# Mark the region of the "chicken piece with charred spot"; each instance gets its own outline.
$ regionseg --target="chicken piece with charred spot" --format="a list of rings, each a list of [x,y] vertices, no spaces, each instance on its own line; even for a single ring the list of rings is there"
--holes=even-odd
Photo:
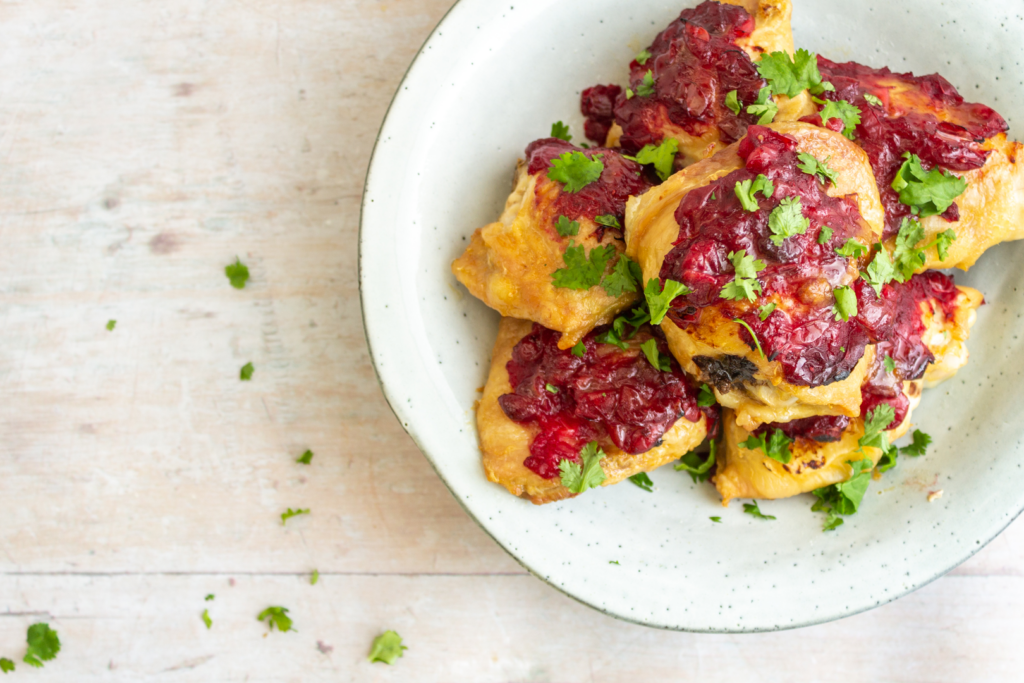
[[[621,229],[627,197],[640,194],[651,186],[640,165],[611,149],[583,149],[552,137],[531,143],[526,150],[526,159],[518,164],[514,185],[500,220],[475,231],[468,248],[451,266],[456,277],[474,295],[505,316],[532,320],[561,333],[560,348],[570,348],[592,329],[609,321],[638,298],[631,277],[607,278],[619,264],[618,259],[624,248]]]
[[[792,422],[763,425],[752,432],[741,428],[729,410],[723,417],[724,445],[719,449],[714,482],[726,505],[733,498],[784,498],[847,480],[852,470],[847,463],[868,458],[876,466],[884,452],[875,446],[860,443],[867,427],[873,432],[884,431],[890,444],[909,430],[912,410],[920,403],[922,386],[931,386],[952,376],[967,360],[966,341],[983,297],[973,288],[955,286],[951,278],[938,272],[916,275],[907,283],[887,284],[879,297],[870,289],[863,291],[864,305],[880,339],[874,361],[862,387],[864,398],[859,417],[841,416],[814,417]],[[891,406],[892,422],[879,424],[876,411]],[[750,436],[765,438],[765,448],[754,445]]]
[[[708,157],[743,136],[748,126],[757,123],[765,111],[748,111],[749,106],[766,102],[758,99],[767,84],[754,64],[763,54],[777,52],[794,53],[790,22],[792,10],[791,0],[729,0],[721,3],[710,0],[683,12],[630,65],[629,86],[625,89],[615,85],[597,85],[582,92],[581,109],[586,119],[586,136],[599,144],[620,145],[633,155],[647,145],[658,145],[666,138],[678,141],[677,167],[682,167]],[[778,107],[775,121],[796,120],[811,104],[806,91],[792,98],[777,94],[772,101]]]
[[[669,356],[666,343],[655,328],[645,325],[618,346],[597,341],[598,332],[590,333],[574,351],[560,350],[557,345],[558,334],[530,321],[505,318],[501,321],[486,388],[477,410],[477,424],[485,472],[490,481],[504,485],[511,493],[541,504],[575,496],[583,489],[571,490],[564,485],[562,471],[566,464],[582,465],[582,450],[595,441],[601,451],[600,470],[591,485],[611,485],[640,472],[647,472],[683,456],[703,441],[709,430],[717,428],[718,408],[698,408],[698,389]]]
[[[680,172],[627,205],[627,253],[640,264],[646,282],[657,278],[659,288],[679,282],[686,289],[673,300],[662,325],[673,353],[687,372],[712,386],[721,405],[735,410],[737,423],[748,430],[769,422],[785,422],[818,415],[860,415],[862,383],[875,357],[871,335],[857,319],[853,285],[869,258],[868,247],[881,237],[883,213],[870,166],[863,151],[840,134],[802,122],[750,127],[742,141]]]

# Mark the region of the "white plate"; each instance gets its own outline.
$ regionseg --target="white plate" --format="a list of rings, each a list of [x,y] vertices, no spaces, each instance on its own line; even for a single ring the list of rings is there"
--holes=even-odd
[[[474,229],[497,218],[507,194],[514,163],[531,140],[546,136],[553,120],[566,120],[577,140],[583,139],[578,92],[595,83],[624,82],[629,59],[693,1],[624,3],[619,0],[462,0],[451,10],[422,49],[400,87],[380,133],[366,182],[360,237],[360,282],[367,337],[383,389],[395,413],[465,509],[521,564],[568,595],[607,613],[642,624],[691,631],[728,632],[771,630],[827,621],[883,604],[942,575],[977,551],[1018,515],[1024,502],[1021,402],[1024,364],[1024,243],[997,246],[958,282],[981,288],[987,297],[970,342],[972,361],[954,380],[927,393],[914,418],[936,441],[924,459],[901,458],[898,466],[872,485],[860,511],[835,532],[821,532],[822,515],[811,513],[809,496],[760,504],[763,511],[779,518],[769,523],[743,514],[739,503],[723,510],[713,489],[667,467],[652,474],[657,490],[650,494],[628,483],[590,492],[574,500],[535,508],[485,480],[478,451],[472,406],[485,379],[498,317],[456,283],[448,268]],[[1024,20],[991,2],[796,0],[793,22],[796,44],[833,58],[924,73],[940,71],[969,98],[995,106],[1021,135],[1014,116],[1023,106]],[[928,504],[927,491],[944,489],[944,497]]]

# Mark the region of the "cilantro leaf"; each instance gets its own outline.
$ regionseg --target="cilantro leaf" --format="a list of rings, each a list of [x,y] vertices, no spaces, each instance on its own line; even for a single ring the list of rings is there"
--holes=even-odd
[[[710,478],[711,474],[710,470],[715,463],[716,459],[716,443],[713,439],[709,442],[710,450],[706,458],[702,460],[700,455],[693,450],[684,455],[674,467],[675,471],[687,471],[691,476],[694,483],[703,482]]]
[[[606,215],[601,215],[594,218],[596,224],[619,229],[622,227],[617,217],[613,214],[608,214]]]
[[[913,443],[899,449],[900,453],[913,457],[917,457],[925,455],[927,448],[932,442],[931,436],[919,430],[915,429],[913,433]]]
[[[307,465],[311,464],[311,461],[314,456],[313,452],[308,449],[298,458],[295,462]]]
[[[559,393],[559,388],[550,383],[546,383],[545,387],[546,391],[550,393],[555,394]]]
[[[944,213],[967,188],[967,181],[936,167],[926,172],[923,168],[919,157],[908,152],[903,155],[905,161],[891,184],[892,189],[898,193],[901,202],[910,207],[914,214],[925,217]]]
[[[571,352],[573,355],[581,358],[585,356],[586,350],[586,346],[582,340],[572,347]]]
[[[770,458],[784,464],[788,464],[791,460],[792,456],[789,446],[794,440],[786,436],[782,430],[777,428],[766,438],[765,434],[758,436],[750,434],[746,440],[737,444],[741,447],[750,450],[760,449]]]
[[[851,317],[855,317],[858,311],[856,293],[851,287],[847,286],[834,288],[833,292],[835,299],[834,311],[836,315],[835,320],[839,320],[848,321]]]
[[[756,277],[757,273],[766,267],[764,262],[746,254],[745,249],[738,252],[729,252],[728,257],[733,266],[735,273],[733,281],[726,284],[719,293],[723,299],[755,301],[762,291],[762,286]]]
[[[640,327],[650,321],[650,315],[644,306],[633,309],[629,316],[623,315],[618,316],[613,322],[613,328],[621,339],[630,339],[639,331]],[[629,325],[632,329],[627,332],[626,325]]]
[[[39,668],[44,666],[43,662],[53,660],[62,648],[57,632],[45,623],[37,623],[30,626],[27,631],[27,639],[28,647],[22,661],[34,667]]]
[[[266,621],[270,631],[273,631],[275,626],[282,632],[287,632],[293,630],[292,626],[293,622],[291,618],[287,616],[289,609],[278,606],[271,606],[260,612],[256,619],[259,621]]]
[[[886,431],[895,418],[895,409],[890,403],[880,403],[867,414],[864,425],[864,435],[859,439],[858,444],[861,448],[866,447],[879,448],[886,452],[889,448],[888,435]]]
[[[746,112],[759,117],[758,121],[758,125],[767,125],[773,121],[778,112],[778,108],[772,97],[772,87],[761,88],[758,95],[757,101],[746,108]]]
[[[645,491],[649,492],[653,492],[653,482],[645,471],[640,473],[633,475],[627,479]]]
[[[607,265],[610,260],[616,253],[614,246],[595,247],[587,257],[584,245],[575,246],[571,239],[562,258],[567,267],[555,270],[552,276],[555,288],[566,288],[578,290],[586,290],[600,283]]]
[[[830,227],[826,226],[822,226],[820,230],[819,235],[817,239],[817,243],[822,245],[826,243],[831,239],[833,235],[833,231]]]
[[[893,280],[896,276],[896,271],[890,259],[888,251],[883,245],[879,245],[879,251],[869,265],[865,274],[862,274],[862,278],[872,286],[880,298],[882,287]]]
[[[635,56],[635,61],[642,66],[651,58],[651,54],[646,48],[639,53]]]
[[[636,93],[638,96],[643,97],[653,95],[655,91],[655,84],[652,70],[647,70],[643,78],[641,83],[637,86]]]
[[[209,614],[209,610],[205,608],[201,616],[204,623],[209,631],[212,627],[212,620]]]
[[[792,98],[804,90],[809,88],[816,94],[832,88],[823,84],[817,63],[817,55],[804,49],[799,49],[792,58],[785,52],[779,51],[763,55],[756,66],[761,77],[768,81],[775,92]]]
[[[107,323],[105,328],[109,331],[113,331],[115,328],[117,320],[110,319]]]
[[[319,578],[319,573],[318,569],[314,569],[311,574],[310,579],[310,585],[317,585]]]
[[[601,282],[601,286],[609,296],[617,297],[626,292],[637,292],[639,278],[642,278],[642,272],[637,264],[630,259],[623,253],[616,262],[611,273],[604,276]]]
[[[769,237],[776,246],[781,246],[785,238],[804,234],[810,226],[810,220],[803,216],[802,205],[800,197],[785,197],[769,216],[769,228],[773,234]]]
[[[659,145],[647,144],[633,157],[626,157],[644,165],[650,164],[655,166],[656,175],[664,182],[672,174],[675,159],[678,152],[679,142],[674,138],[666,138]]]
[[[240,381],[251,381],[252,376],[254,372],[254,365],[250,362],[243,366],[240,370]]]
[[[663,372],[671,372],[671,365],[669,357],[661,354],[657,346],[657,341],[652,338],[642,343],[641,348],[651,365],[655,368]]]
[[[561,121],[558,121],[552,124],[550,137],[560,139],[569,142],[572,140],[572,135],[569,134],[569,127]]]
[[[563,237],[575,236],[578,234],[580,225],[579,222],[574,220],[570,221],[566,216],[560,215],[556,223],[556,230],[559,235]]]
[[[310,514],[310,509],[303,509],[299,508],[294,510],[289,507],[285,512],[281,513],[282,525],[286,524],[287,520],[293,517],[300,515]]]
[[[846,242],[834,251],[841,256],[852,258],[859,258],[868,253],[869,249],[867,246],[854,238],[848,238]]]
[[[628,87],[625,91],[627,101],[633,98],[634,96],[634,92],[629,88]]]
[[[225,267],[225,273],[229,280],[231,286],[237,289],[243,289],[249,277],[249,270],[236,256],[236,262]]]
[[[5,674],[15,670],[15,665],[13,661],[7,658],[0,658],[0,670]]]
[[[762,306],[758,309],[758,314],[759,318],[762,322],[766,320],[770,315],[777,307],[777,303],[771,302],[773,303],[766,304]]]
[[[710,520],[716,523],[721,523],[721,521],[722,521],[720,516],[713,516],[709,517]]]
[[[646,283],[645,296],[650,312],[650,324],[655,325],[660,324],[669,310],[672,301],[677,297],[689,295],[692,290],[688,287],[678,282],[667,279],[662,289],[658,278],[653,278]]]
[[[206,601],[212,601],[216,598],[214,594],[207,594],[204,599]]]
[[[697,402],[698,407],[709,407],[714,405],[718,402],[716,396],[707,384],[701,384]]]
[[[600,465],[600,460],[607,456],[599,447],[597,441],[591,441],[582,448],[580,454],[583,463],[582,468],[579,464],[567,459],[561,460],[559,464],[561,475],[561,482],[570,492],[578,494],[601,485],[607,477]]]
[[[874,95],[869,93],[864,93],[864,99],[870,104],[876,106],[883,106],[883,101]]]
[[[883,360],[883,364],[886,369],[888,373],[893,374],[896,368],[894,359],[890,355],[886,355]]]
[[[546,176],[550,179],[564,184],[565,192],[576,193],[599,179],[604,169],[604,163],[600,161],[601,155],[596,155],[593,160],[587,157],[584,153],[577,151],[563,153],[559,158],[551,160],[551,165]]]
[[[609,564],[618,565],[620,565],[621,564],[617,561],[609,561]]]
[[[613,327],[595,336],[595,341],[601,344],[607,344],[615,346],[624,351],[628,349],[628,347],[622,339],[618,331]]]
[[[851,477],[846,481],[817,489],[811,492],[819,499],[812,507],[812,511],[823,511],[829,513],[822,531],[829,531],[843,524],[838,515],[850,515],[856,513],[870,483],[872,464],[870,459],[865,458],[859,461],[851,461],[847,463],[851,466]]]
[[[861,121],[861,112],[859,108],[845,100],[840,100],[836,102],[830,100],[824,102],[824,106],[820,112],[820,114],[823,124],[829,120],[834,118],[839,119],[843,122],[844,128],[842,134],[849,139],[854,140],[854,131]]]
[[[738,90],[733,90],[726,94],[724,101],[725,106],[736,115],[739,115],[741,110],[741,106],[738,100]]]
[[[957,237],[956,232],[952,229],[948,229],[936,235],[935,243],[940,260],[946,260],[948,257],[948,250]]]
[[[761,512],[756,501],[752,503],[746,503],[743,505],[744,509],[744,513],[749,514],[759,519],[766,520],[775,520],[777,517],[770,515],[766,515]]]
[[[734,192],[744,209],[749,212],[755,212],[761,208],[753,194],[760,191],[766,199],[770,199],[773,195],[774,191],[774,185],[772,181],[763,174],[758,174],[756,178],[737,182],[734,187]]]
[[[382,662],[391,666],[399,658],[403,656],[404,651],[408,648],[402,644],[402,638],[394,630],[388,630],[374,639],[368,659],[371,663],[376,662]]]
[[[740,318],[736,318],[732,321],[745,328],[750,335],[753,341],[755,347],[762,357],[765,358],[765,355],[756,334],[751,326]]]
[[[827,165],[832,156],[827,157],[825,161],[821,161],[812,155],[805,153],[799,153],[798,156],[800,170],[807,174],[818,176],[823,184],[827,181],[831,181],[835,185],[837,182],[837,173]]]
[[[915,219],[903,218],[901,225],[895,241],[894,264],[896,271],[896,277],[901,283],[909,280],[917,269],[924,265],[926,258],[924,250],[915,247],[925,236],[925,232],[919,221]]]

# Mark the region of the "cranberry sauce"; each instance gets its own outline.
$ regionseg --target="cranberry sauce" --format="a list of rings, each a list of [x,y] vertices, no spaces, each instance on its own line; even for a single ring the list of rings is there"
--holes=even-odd
[[[542,174],[546,181],[558,186],[557,197],[552,205],[550,231],[557,236],[554,225],[562,214],[571,221],[582,217],[592,220],[598,216],[613,215],[618,219],[620,226],[624,224],[625,205],[629,197],[642,194],[653,185],[644,173],[641,165],[624,157],[619,150],[602,148],[592,149],[582,149],[555,137],[533,141],[525,150],[529,174]],[[573,193],[563,191],[560,183],[546,179],[547,170],[551,167],[551,161],[568,152],[580,152],[592,159],[600,158],[604,168],[599,179],[586,185],[579,192]],[[538,192],[535,198],[538,204],[550,193]],[[605,228],[600,225],[597,240],[600,240]]]
[[[851,237],[868,244],[872,239],[854,197],[829,198],[820,179],[799,169],[795,140],[760,126],[752,126],[738,148],[746,167],[687,194],[674,213],[680,228],[674,247],[666,257],[659,277],[679,281],[692,289],[692,293],[673,302],[672,320],[682,327],[698,324],[704,307],[716,306],[727,319],[740,318],[752,327],[768,359],[780,361],[786,381],[800,386],[819,386],[846,378],[859,361],[869,340],[862,327],[851,321],[835,321],[832,289],[851,280],[856,266],[835,251]],[[720,295],[723,287],[736,276],[727,254],[742,250],[767,265],[757,276],[764,290],[758,302],[724,300]],[[800,197],[803,215],[811,222],[805,233],[787,238],[777,247],[770,238],[769,216],[785,197]],[[738,182],[754,179],[759,174],[765,174],[775,186],[772,198],[756,195],[760,208],[753,212],[745,211],[733,191]],[[778,307],[762,321],[758,313],[758,305],[776,302]],[[832,229],[831,237],[819,245],[818,239],[823,225]],[[745,330],[741,333],[753,349],[753,340]]]
[[[662,128],[672,123],[697,138],[717,126],[723,141],[728,144],[740,138],[757,117],[746,113],[735,114],[725,104],[726,95],[735,89],[739,102],[748,104],[756,101],[760,89],[766,85],[748,55],[735,44],[736,40],[750,35],[754,28],[754,19],[741,7],[709,1],[685,11],[657,36],[647,51],[651,56],[642,64],[635,60],[630,65],[630,98],[621,90],[614,95],[614,118],[623,129],[622,147],[633,154],[647,144],[659,144],[665,136]],[[606,107],[616,86],[597,86],[584,91],[581,106],[587,121],[586,132],[588,137],[603,145],[611,121]],[[648,71],[653,78],[653,93],[648,93],[650,78],[644,86]]]
[[[851,422],[850,418],[846,416],[814,416],[785,423],[770,423],[762,425],[755,430],[755,434],[759,435],[781,429],[786,436],[793,439],[806,439],[822,443],[838,441]]]
[[[967,102],[948,81],[938,74],[917,77],[910,73],[893,73],[888,68],[875,69],[852,62],[836,63],[819,56],[818,66],[824,80],[833,83],[836,92],[826,92],[821,97],[832,100],[845,100],[861,109],[861,122],[855,130],[855,140],[866,152],[877,180],[882,202],[886,212],[885,238],[897,234],[902,217],[910,215],[910,208],[901,203],[891,184],[904,160],[901,156],[907,151],[919,156],[926,171],[936,166],[955,171],[965,171],[982,167],[989,153],[980,147],[984,140],[1007,130],[1008,126],[1000,115],[985,105]],[[948,220],[957,220],[958,214],[954,204],[944,216]],[[864,95],[871,95],[881,100],[882,106],[869,105]],[[820,115],[805,118],[813,123],[820,123]]]
[[[696,423],[703,413],[697,404],[698,390],[672,359],[670,373],[655,369],[638,347],[639,343],[655,337],[663,358],[671,359],[666,342],[657,336],[659,332],[645,325],[637,334],[630,352],[596,341],[597,329],[583,340],[586,351],[581,358],[556,346],[561,334],[534,323],[532,331],[516,344],[507,366],[512,392],[499,397],[499,403],[506,415],[517,423],[536,424],[541,430],[530,446],[530,456],[523,462],[530,470],[547,479],[559,476],[559,462],[564,459],[580,462],[579,452],[590,440],[609,441],[625,452],[635,454],[646,452],[659,444],[665,432],[681,417]]]
[[[623,89],[617,85],[596,85],[583,91],[581,98],[581,111],[585,118],[584,130],[586,137],[599,145],[604,145],[614,120],[614,103]]]

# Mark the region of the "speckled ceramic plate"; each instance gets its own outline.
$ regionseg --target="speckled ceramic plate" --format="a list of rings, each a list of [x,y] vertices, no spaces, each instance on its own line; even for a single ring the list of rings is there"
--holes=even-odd
[[[625,82],[627,62],[693,0],[626,3],[616,0],[461,0],[425,44],[400,87],[380,133],[366,183],[360,238],[360,281],[367,334],[380,381],[393,410],[462,505],[515,558],[541,578],[580,601],[620,618],[663,628],[716,632],[773,630],[831,620],[880,605],[929,582],[959,564],[999,533],[1024,507],[1024,422],[1019,415],[1024,391],[1024,242],[997,247],[957,281],[982,289],[987,298],[970,341],[971,362],[954,380],[926,393],[914,420],[936,439],[926,458],[906,459],[871,487],[860,511],[835,532],[822,533],[822,515],[811,513],[809,495],[760,505],[778,520],[767,523],[744,514],[739,504],[723,510],[713,489],[667,467],[652,474],[657,489],[650,494],[628,483],[589,492],[574,500],[536,508],[486,481],[480,462],[472,408],[484,379],[499,317],[458,285],[448,269],[474,229],[495,219],[502,208],[516,159],[531,140],[547,135],[553,121],[563,119],[582,138],[578,93],[593,83]],[[838,60],[851,59],[921,73],[940,71],[969,98],[991,104],[1011,122],[1011,134],[1022,135],[1017,113],[1024,111],[1024,20],[1008,3],[919,0],[794,0],[795,43]],[[944,497],[928,504],[927,491],[944,489]]]

